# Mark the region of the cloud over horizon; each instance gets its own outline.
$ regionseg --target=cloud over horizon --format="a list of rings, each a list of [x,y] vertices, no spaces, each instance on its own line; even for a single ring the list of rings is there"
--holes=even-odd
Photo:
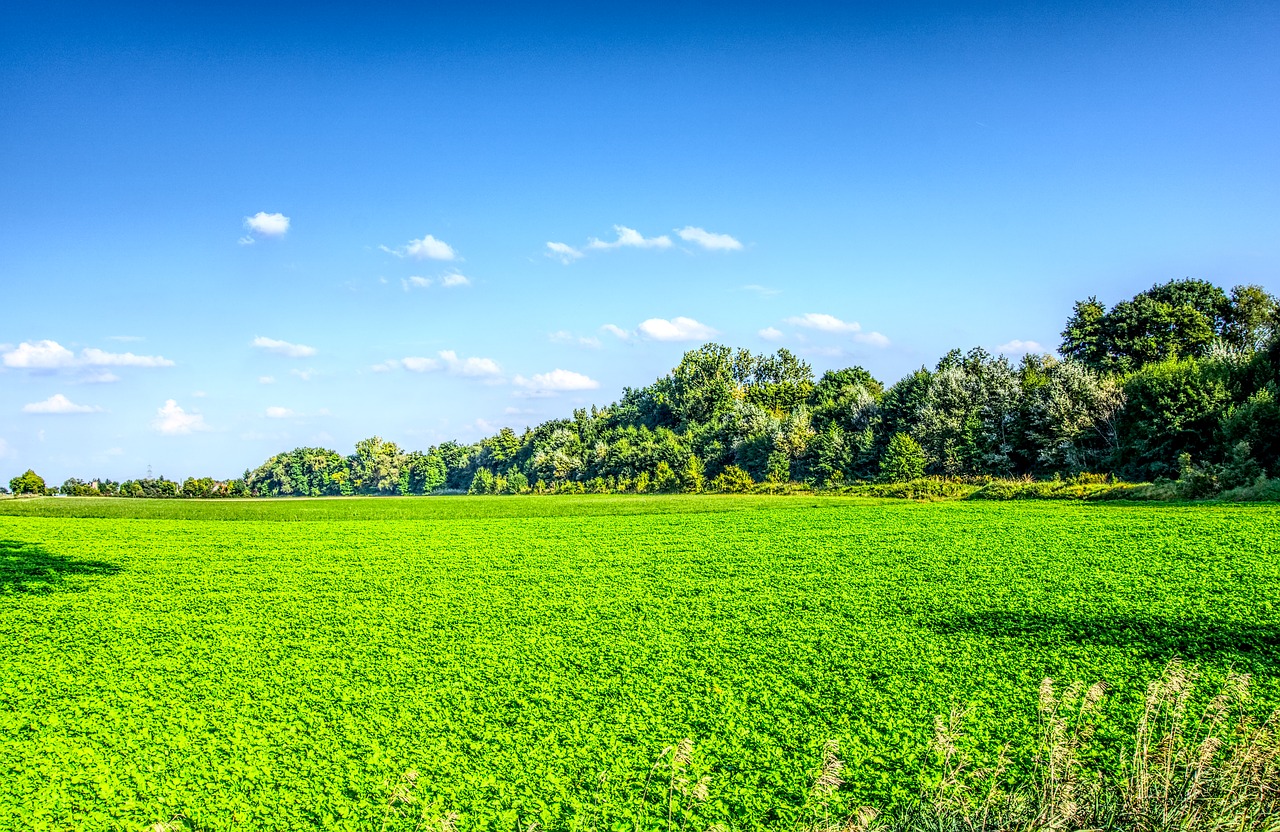
[[[395,249],[380,244],[379,249],[399,258],[407,257],[417,260],[422,260],[426,259],[442,261],[451,261],[457,259],[457,254],[454,248],[445,242],[436,238],[430,233],[418,239],[412,239],[405,245]]]
[[[70,350],[53,340],[41,340],[32,342],[23,342],[3,353],[3,365],[7,367],[38,370],[50,370],[74,368],[117,367],[143,367],[150,368],[175,366],[175,362],[160,356],[136,355],[130,352],[114,353],[95,348],[84,348],[78,357]],[[100,374],[87,380],[118,380],[110,373]]]
[[[48,399],[40,402],[30,403],[23,406],[22,411],[26,413],[45,414],[72,414],[101,412],[102,408],[95,406],[75,404],[64,395],[59,393],[53,395]]]
[[[282,238],[288,232],[291,223],[290,218],[280,213],[260,212],[251,216],[246,216],[243,221],[244,228],[250,233],[238,239],[241,245],[252,245],[260,238]]]
[[[738,251],[743,249],[742,243],[730,235],[726,234],[709,232],[701,228],[692,226],[686,226],[675,232],[683,241],[694,243],[707,250],[714,251]]]
[[[288,342],[261,336],[256,336],[251,343],[251,346],[271,353],[293,358],[308,357],[314,356],[318,350],[310,346]]]
[[[687,317],[677,317],[670,320],[658,318],[647,319],[639,324],[638,331],[647,338],[658,341],[682,341],[705,340],[713,337],[719,334],[717,330],[694,319]]]
[[[179,406],[175,399],[168,399],[157,411],[156,417],[151,423],[152,429],[159,433],[167,435],[185,435],[193,432],[209,430],[209,426],[205,423],[203,415],[196,413],[189,413]]]
[[[529,379],[517,374],[512,380],[514,385],[525,389],[525,395],[551,395],[561,392],[592,390],[600,388],[599,382],[583,374],[572,371],[557,368],[547,373],[535,374]]]

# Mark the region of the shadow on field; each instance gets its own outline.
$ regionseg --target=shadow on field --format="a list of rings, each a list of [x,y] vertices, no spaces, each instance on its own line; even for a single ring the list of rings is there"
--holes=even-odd
[[[23,593],[47,593],[66,589],[64,582],[68,575],[106,576],[117,573],[120,568],[116,565],[104,562],[79,560],[49,553],[36,544],[12,540],[0,540],[0,595]]]
[[[1151,617],[1145,618],[1120,616],[1074,617],[1049,613],[990,611],[931,618],[920,623],[939,633],[975,633],[994,638],[1008,638],[1046,645],[1072,643],[1117,647],[1152,660],[1163,661],[1175,657],[1197,662],[1230,663],[1242,670],[1271,674],[1280,673],[1280,623],[1190,620]]]

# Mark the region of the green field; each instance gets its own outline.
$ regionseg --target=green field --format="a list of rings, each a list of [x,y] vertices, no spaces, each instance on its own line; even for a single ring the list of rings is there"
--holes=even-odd
[[[1146,682],[1174,655],[1197,662],[1211,680],[1229,667],[1254,673],[1260,706],[1280,706],[1280,507],[882,502],[840,498],[692,497],[424,498],[224,502],[43,499],[0,504],[0,829],[133,829],[181,815],[199,829],[381,829],[390,782],[409,768],[420,772],[415,791],[432,812],[456,811],[463,830],[666,828],[666,812],[643,798],[646,776],[666,745],[692,737],[695,771],[712,777],[699,822],[739,829],[795,827],[825,739],[838,739],[848,767],[841,807],[911,798],[934,765],[927,746],[933,716],[967,705],[969,742],[978,750],[1011,741],[1016,762],[1026,766],[1035,732],[1035,689],[1044,676],[1110,683],[1098,754],[1118,756]]]

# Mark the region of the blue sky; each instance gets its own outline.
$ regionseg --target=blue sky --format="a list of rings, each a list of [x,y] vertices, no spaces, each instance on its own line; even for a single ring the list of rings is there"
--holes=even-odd
[[[345,451],[375,432],[412,449],[536,423],[652,381],[705,339],[764,351],[786,345],[821,370],[859,364],[889,382],[954,348],[1053,349],[1073,301],[1094,294],[1111,303],[1160,281],[1187,276],[1280,289],[1280,5],[1258,4],[853,4],[838,13],[806,4],[516,7],[211,5],[209,10],[32,4],[0,11],[0,462],[3,480],[31,466],[55,483],[68,476],[234,476],[280,450],[317,444]]]

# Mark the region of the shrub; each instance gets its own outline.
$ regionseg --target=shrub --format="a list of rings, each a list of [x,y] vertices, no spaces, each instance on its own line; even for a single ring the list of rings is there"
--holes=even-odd
[[[754,488],[755,482],[745,470],[735,465],[729,465],[711,481],[711,490],[723,493],[750,493]]]

